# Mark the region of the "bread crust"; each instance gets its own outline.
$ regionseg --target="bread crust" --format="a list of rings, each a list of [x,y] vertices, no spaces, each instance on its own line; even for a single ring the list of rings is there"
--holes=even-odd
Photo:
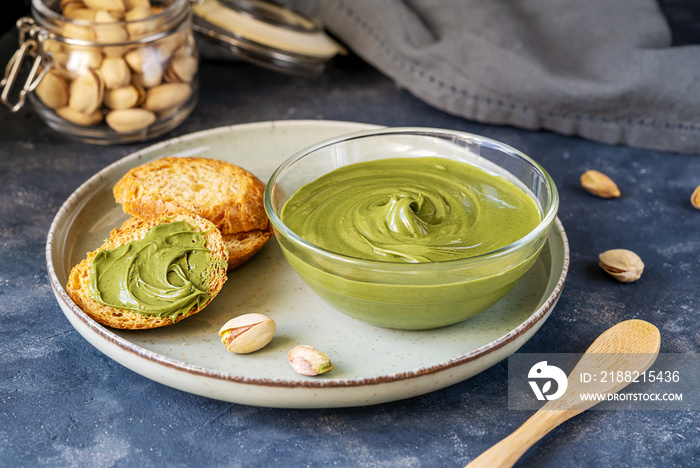
[[[223,235],[223,239],[229,253],[228,270],[234,269],[242,265],[255,255],[265,244],[269,240],[273,233],[270,222],[265,230],[256,230],[233,234]]]
[[[229,270],[238,267],[258,252],[271,237],[272,230],[264,209],[264,198],[265,184],[247,170],[223,161],[199,157],[168,157],[155,160],[130,170],[117,182],[113,189],[114,197],[126,213],[145,219],[156,217],[169,213],[192,212],[213,222],[222,234],[229,249]]]
[[[72,269],[66,287],[66,291],[73,301],[89,316],[102,325],[122,329],[148,329],[171,325],[199,312],[211,302],[221,289],[227,278],[228,251],[220,233],[210,221],[190,213],[180,213],[145,220],[135,217],[129,218],[122,226],[111,231],[110,236],[99,249],[88,253],[86,258]],[[110,250],[131,241],[142,239],[150,229],[156,225],[183,220],[200,232],[205,233],[206,245],[210,251],[209,292],[210,300],[200,307],[195,307],[187,313],[178,316],[174,321],[168,317],[147,316],[123,309],[102,305],[92,299],[89,289],[90,268],[92,261],[99,250],[106,249]]]
[[[122,204],[125,213],[144,218],[158,217],[162,214],[189,211],[213,222],[223,235],[255,230],[266,230],[268,220],[263,204],[265,184],[247,170],[223,161],[199,157],[165,157],[131,169],[114,185],[113,192],[116,202]]]

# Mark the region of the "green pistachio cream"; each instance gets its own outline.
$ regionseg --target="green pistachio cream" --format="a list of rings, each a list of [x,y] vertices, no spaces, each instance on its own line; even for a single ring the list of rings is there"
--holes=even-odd
[[[327,250],[356,258],[397,262],[434,262],[465,258],[487,253],[508,245],[532,231],[541,221],[540,213],[532,198],[508,180],[466,163],[437,157],[420,157],[377,160],[349,165],[333,171],[300,188],[284,206],[280,219],[292,230],[306,240]]]
[[[112,250],[100,250],[95,256],[91,265],[89,286],[92,299],[103,305],[124,309],[147,316],[169,317],[174,320],[180,315],[188,312],[194,307],[203,305],[210,299],[207,272],[210,263],[208,257],[210,250],[206,248],[205,233],[197,231],[183,220],[154,226],[143,239],[129,242]]]

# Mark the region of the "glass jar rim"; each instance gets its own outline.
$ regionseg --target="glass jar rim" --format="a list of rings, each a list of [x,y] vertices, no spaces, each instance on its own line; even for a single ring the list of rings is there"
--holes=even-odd
[[[190,14],[190,0],[174,0],[161,11],[148,17],[136,20],[128,20],[120,19],[112,23],[97,22],[85,19],[70,18],[51,8],[46,4],[46,0],[30,0],[35,19],[39,25],[47,29],[53,39],[78,45],[92,46],[101,45],[119,46],[125,44],[130,44],[153,41],[170,34],[172,30],[183,24]],[[130,25],[136,25],[158,20],[165,22],[151,34],[147,34],[141,37],[123,42],[108,43],[74,38],[66,38],[59,29],[64,24],[73,24],[77,26],[88,27],[115,25],[123,26]]]

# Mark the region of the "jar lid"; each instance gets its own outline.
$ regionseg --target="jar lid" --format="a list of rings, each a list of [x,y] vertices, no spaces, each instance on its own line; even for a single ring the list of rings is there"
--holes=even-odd
[[[325,33],[320,21],[266,0],[203,0],[194,6],[193,28],[205,39],[221,47],[234,56],[283,73],[308,75],[321,72],[332,58],[339,53],[345,53],[345,49]]]

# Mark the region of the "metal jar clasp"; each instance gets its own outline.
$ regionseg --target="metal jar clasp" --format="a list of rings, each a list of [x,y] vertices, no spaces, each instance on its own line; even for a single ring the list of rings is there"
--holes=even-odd
[[[22,17],[16,23],[19,33],[19,48],[9,61],[5,69],[4,77],[0,83],[1,90],[0,99],[12,112],[16,112],[23,107],[27,94],[33,91],[42,80],[53,64],[54,57],[51,52],[43,52],[43,42],[48,36],[48,32],[43,28],[39,27],[31,17]],[[10,94],[23,70],[25,61],[31,64],[29,71],[22,87],[17,97],[17,101],[13,103],[10,99]]]

